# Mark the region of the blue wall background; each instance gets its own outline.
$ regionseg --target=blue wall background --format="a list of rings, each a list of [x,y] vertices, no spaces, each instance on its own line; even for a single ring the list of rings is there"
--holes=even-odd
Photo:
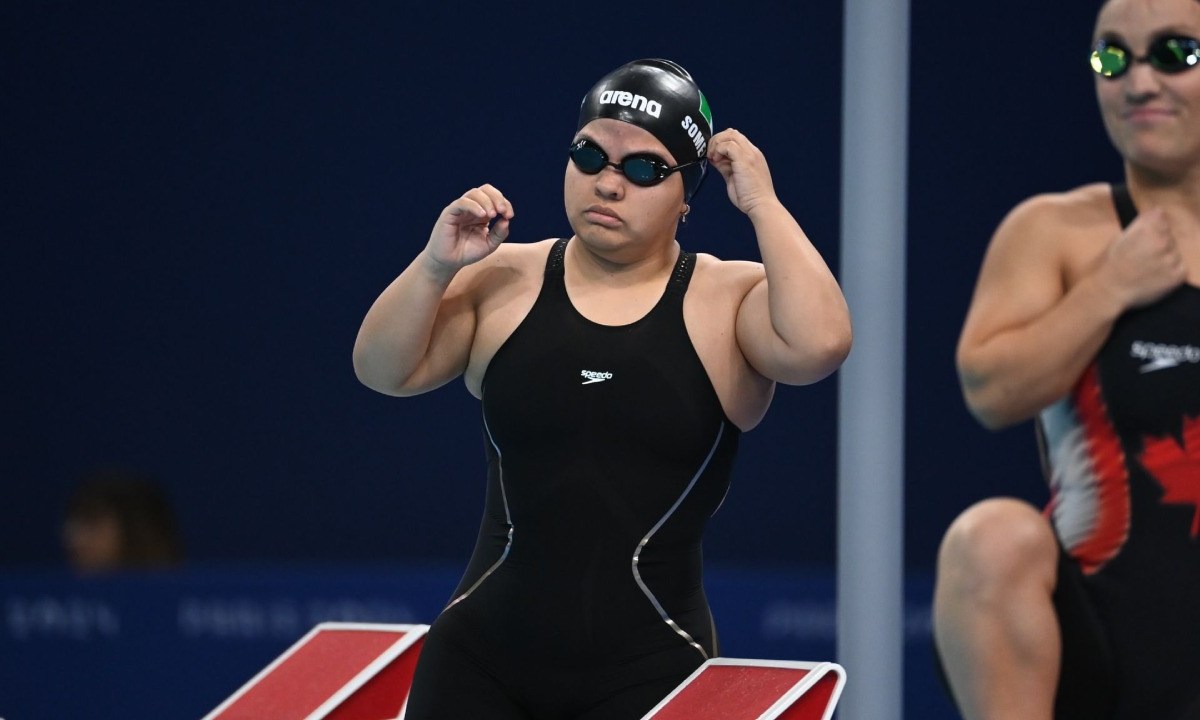
[[[138,3],[13,2],[0,6],[0,290],[5,432],[0,437],[0,565],[11,578],[62,566],[58,530],[69,489],[81,474],[97,466],[131,466],[157,475],[180,513],[191,568],[393,565],[459,568],[471,549],[482,505],[483,459],[477,404],[458,382],[423,397],[397,401],[368,391],[354,379],[349,354],[361,316],[375,296],[422,247],[440,208],[467,188],[488,181],[500,187],[516,205],[515,241],[530,241],[570,232],[561,209],[561,179],[579,98],[600,74],[634,57],[670,56],[695,74],[710,100],[718,127],[738,127],[766,152],[779,193],[835,269],[838,261],[842,9],[840,3],[653,3],[581,9],[568,4],[230,3]],[[999,492],[1044,500],[1030,425],[992,434],[977,427],[963,408],[953,370],[954,346],[986,241],[1006,210],[1028,194],[1119,176],[1120,167],[1103,134],[1085,61],[1095,9],[1091,3],[962,3],[914,2],[910,122],[908,347],[895,349],[907,367],[905,558],[921,601],[941,532],[966,504]],[[767,420],[745,437],[732,491],[710,529],[706,550],[711,565],[828,576],[835,558],[836,376],[810,388],[781,388]],[[728,204],[720,179],[710,178],[679,238],[686,247],[730,258],[757,255],[749,224]]]

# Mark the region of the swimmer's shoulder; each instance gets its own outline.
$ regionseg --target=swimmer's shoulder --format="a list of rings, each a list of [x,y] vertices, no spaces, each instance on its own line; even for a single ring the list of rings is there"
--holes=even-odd
[[[995,233],[997,242],[1012,237],[1016,241],[1047,243],[1057,243],[1080,235],[1094,236],[1098,230],[1109,230],[1118,221],[1112,198],[1112,187],[1107,183],[1090,183],[1066,191],[1036,194],[1016,205],[1006,216]]]

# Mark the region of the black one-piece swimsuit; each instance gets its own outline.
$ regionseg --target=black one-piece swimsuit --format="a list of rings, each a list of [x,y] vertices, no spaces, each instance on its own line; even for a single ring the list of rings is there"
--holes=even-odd
[[[716,650],[715,631],[702,585],[701,534],[726,493],[740,431],[729,422],[683,324],[683,300],[696,262],[693,253],[681,253],[659,303],[640,320],[624,326],[604,326],[585,319],[571,304],[564,283],[565,238],[554,243],[549,254],[542,288],[530,312],[489,363],[483,383],[483,414],[488,471],[484,516],[476,547],[462,582],[432,628],[421,655],[407,716],[409,720],[511,719],[516,720],[637,720]]]

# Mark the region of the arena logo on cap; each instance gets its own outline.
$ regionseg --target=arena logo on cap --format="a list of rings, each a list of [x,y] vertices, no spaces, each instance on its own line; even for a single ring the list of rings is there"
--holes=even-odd
[[[600,105],[614,104],[643,111],[656,118],[660,118],[662,107],[660,103],[637,94],[626,91],[607,90],[601,93],[599,100]]]

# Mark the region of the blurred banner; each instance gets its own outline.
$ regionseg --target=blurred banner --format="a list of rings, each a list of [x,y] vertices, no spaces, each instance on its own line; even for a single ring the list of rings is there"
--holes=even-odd
[[[12,720],[199,718],[216,706],[316,624],[325,621],[425,623],[434,619],[460,578],[458,567],[378,567],[352,569],[274,568],[223,569],[85,579],[58,573],[5,574],[0,584],[0,716]],[[705,580],[720,635],[722,655],[737,657],[817,661],[835,660],[833,574],[712,569]],[[928,581],[912,583],[906,592],[908,655],[916,670],[906,703],[909,717],[951,718],[928,671]]]

